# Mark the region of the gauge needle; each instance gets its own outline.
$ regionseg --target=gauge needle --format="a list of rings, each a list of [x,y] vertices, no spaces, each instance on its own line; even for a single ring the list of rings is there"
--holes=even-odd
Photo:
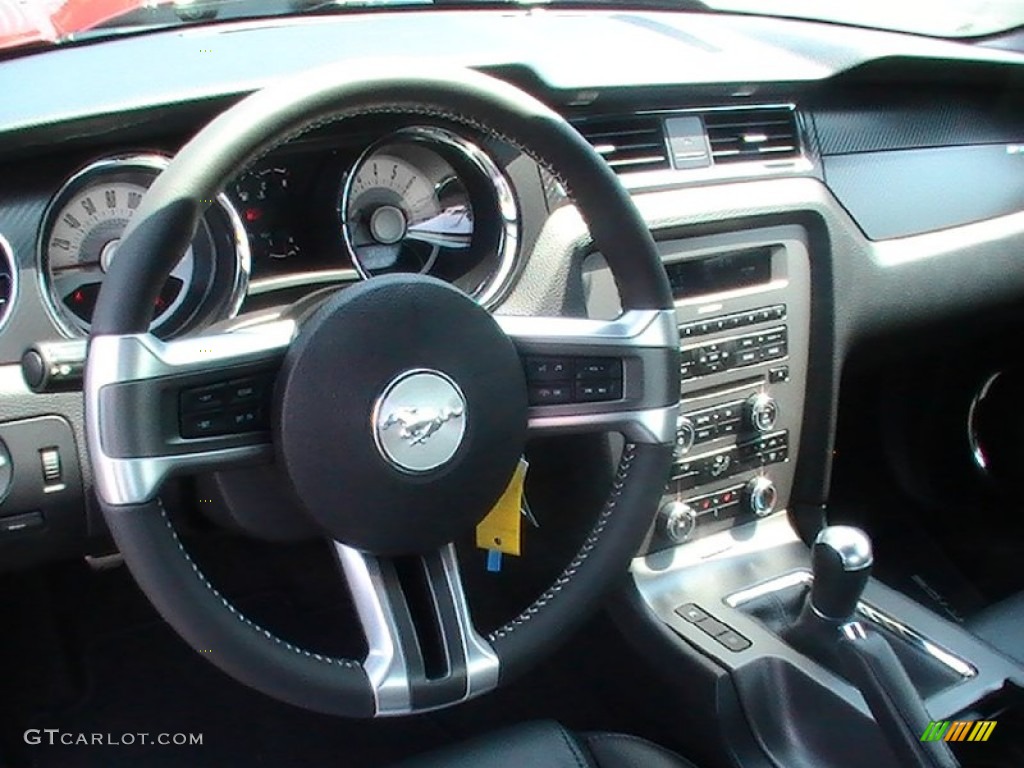
[[[462,207],[452,207],[430,218],[409,225],[406,237],[441,247],[457,249],[462,249],[470,247],[473,234],[473,222],[471,217],[467,215],[466,209]]]

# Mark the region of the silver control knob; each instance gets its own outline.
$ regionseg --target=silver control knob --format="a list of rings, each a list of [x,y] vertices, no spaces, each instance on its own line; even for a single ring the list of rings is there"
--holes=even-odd
[[[676,457],[681,457],[690,451],[694,444],[695,440],[695,428],[692,421],[687,416],[680,416],[677,421],[676,437],[674,450]]]
[[[773,481],[763,475],[750,479],[745,489],[746,503],[751,513],[758,517],[764,517],[774,512],[778,501],[778,492]]]
[[[773,397],[766,393],[757,393],[748,398],[745,407],[746,420],[751,430],[762,433],[770,431],[775,427],[779,413],[778,405]]]
[[[659,512],[664,533],[672,541],[678,544],[684,543],[693,533],[696,523],[696,513],[688,504],[678,501],[664,503]]]

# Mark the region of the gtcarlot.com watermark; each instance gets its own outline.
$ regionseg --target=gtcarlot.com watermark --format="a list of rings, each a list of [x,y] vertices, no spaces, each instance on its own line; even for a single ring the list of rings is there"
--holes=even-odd
[[[201,746],[203,742],[203,733],[151,733],[147,732],[105,733],[82,733],[47,728],[49,729],[29,729],[24,732],[24,742],[29,745],[102,746]]]

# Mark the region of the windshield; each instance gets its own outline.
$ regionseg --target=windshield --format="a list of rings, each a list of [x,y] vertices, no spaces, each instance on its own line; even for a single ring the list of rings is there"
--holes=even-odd
[[[246,18],[336,12],[352,8],[437,5],[479,4],[488,0],[0,0],[0,49],[33,44],[52,44],[153,28]],[[816,0],[605,0],[489,0],[496,5],[599,5],[611,8],[641,5],[650,8],[720,11],[803,18],[944,37],[982,36],[1024,25],[1024,0],[901,0],[853,0],[843,3]]]
[[[1024,25],[1024,0],[849,0],[845,2],[829,2],[825,0],[705,0],[706,4],[716,10],[803,18],[942,37],[984,36]]]

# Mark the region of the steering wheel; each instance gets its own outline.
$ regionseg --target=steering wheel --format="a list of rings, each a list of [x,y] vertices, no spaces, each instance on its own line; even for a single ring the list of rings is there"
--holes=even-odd
[[[423,72],[345,67],[314,71],[254,93],[220,115],[185,145],[147,192],[99,294],[89,346],[85,385],[87,439],[98,496],[111,533],[137,583],[159,612],[187,642],[235,679],[278,699],[324,713],[361,717],[408,714],[465,701],[515,677],[565,637],[625,570],[647,531],[671,462],[678,403],[678,334],[669,286],[650,233],[618,179],[586,141],[555,112],[517,88],[475,71],[451,69]],[[191,241],[203,211],[229,181],[271,150],[318,127],[371,113],[446,120],[514,145],[551,171],[572,196],[617,281],[624,312],[615,320],[493,315],[453,286],[422,275],[381,276],[338,291],[311,313],[163,342],[147,332],[158,290]],[[217,591],[184,549],[157,494],[168,477],[273,461],[282,467],[305,513],[333,548],[348,585],[369,651],[364,659],[330,658],[290,643],[251,621]],[[514,474],[528,435],[619,431],[626,440],[609,498],[577,553],[554,583],[519,615],[484,637],[476,630],[466,598],[453,541],[476,525],[502,495]],[[180,432],[179,405],[206,387],[242,379],[266,385],[272,394],[269,422],[239,433],[189,438]],[[614,401],[529,405],[524,360],[543,356],[611,360],[622,381],[621,397]],[[445,670],[427,677],[417,635],[429,623],[444,646]],[[414,612],[395,563],[414,562],[433,611]],[[402,420],[410,414],[431,416],[427,427]]]

